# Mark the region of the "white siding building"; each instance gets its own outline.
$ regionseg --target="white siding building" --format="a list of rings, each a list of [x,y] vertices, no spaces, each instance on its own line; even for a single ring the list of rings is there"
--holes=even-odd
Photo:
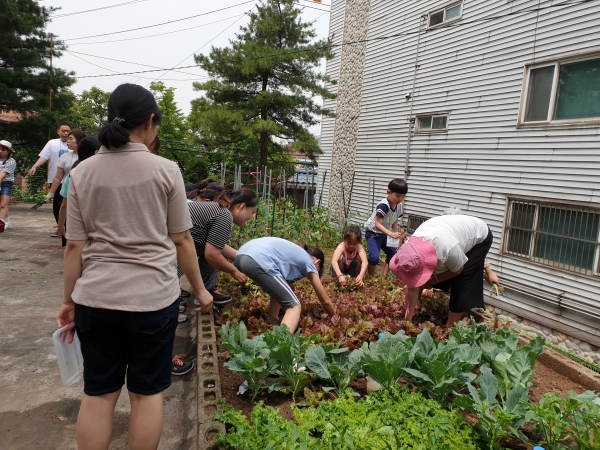
[[[353,24],[344,19],[354,7],[368,8],[367,42],[363,60],[360,105],[354,147],[343,149],[353,155],[353,163],[336,164],[340,150],[336,145],[336,135],[343,132],[344,118],[324,119],[319,174],[326,175],[323,202],[334,208],[341,198],[338,172],[344,171],[345,189],[355,172],[350,210],[359,215],[369,215],[373,206],[370,179],[375,180],[375,202],[384,197],[388,180],[406,175],[409,191],[404,205],[411,226],[437,214],[452,205],[487,222],[495,236],[489,260],[506,288],[504,297],[486,298],[488,304],[600,347],[600,1],[476,0],[453,1],[435,0],[331,0],[331,28],[335,44],[356,45],[343,38]],[[328,63],[327,74],[343,85],[343,65],[356,62],[340,60],[343,47],[335,47],[336,58]],[[346,100],[339,97],[327,106],[338,107]]]

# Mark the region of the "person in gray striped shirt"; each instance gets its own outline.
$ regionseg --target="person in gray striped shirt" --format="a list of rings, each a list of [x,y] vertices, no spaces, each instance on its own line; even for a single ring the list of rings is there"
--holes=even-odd
[[[382,274],[383,279],[387,276],[389,269],[389,263],[391,259],[396,253],[397,246],[388,245],[388,238],[404,240],[406,236],[404,230],[400,230],[398,226],[398,220],[403,214],[403,202],[407,192],[408,188],[406,181],[399,178],[395,178],[388,183],[387,198],[381,200],[370,217],[365,224],[365,236],[368,248],[368,272],[369,276],[374,276],[376,267],[379,262],[380,251],[383,250],[386,256],[386,265]]]

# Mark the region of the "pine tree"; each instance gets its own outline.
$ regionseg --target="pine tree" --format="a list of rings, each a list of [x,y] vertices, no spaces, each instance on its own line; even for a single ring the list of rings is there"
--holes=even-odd
[[[213,79],[203,83],[193,83],[196,90],[205,91],[205,97],[196,101],[198,124],[205,146],[215,149],[230,148],[247,139],[258,143],[258,164],[262,167],[287,151],[287,141],[293,141],[292,148],[312,156],[320,152],[317,141],[307,128],[319,123],[319,116],[332,116],[332,111],[320,107],[315,100],[315,95],[330,99],[336,97],[324,87],[324,82],[332,80],[317,71],[321,60],[333,58],[328,40],[313,41],[316,35],[312,24],[301,20],[301,11],[297,6],[297,0],[264,0],[250,16],[250,23],[241,29],[229,47],[211,49],[209,56],[197,55],[195,60]]]
[[[52,8],[42,7],[34,0],[0,0],[0,110],[20,112],[25,119],[15,123],[0,123],[0,134],[4,140],[9,138],[18,151],[15,155],[20,167],[30,166],[47,140],[50,131],[55,130],[56,121],[63,119],[64,115],[74,100],[74,96],[68,89],[75,81],[71,73],[55,68],[50,71],[50,36],[45,30]],[[60,41],[54,39],[52,53],[55,58],[60,56],[64,46]],[[52,87],[52,112],[49,111],[49,94]]]

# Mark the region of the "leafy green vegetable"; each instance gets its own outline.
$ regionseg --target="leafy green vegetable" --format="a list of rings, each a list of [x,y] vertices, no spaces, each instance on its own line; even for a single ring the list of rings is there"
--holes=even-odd
[[[585,450],[596,449],[600,447],[600,397],[592,391],[587,391],[581,394],[569,390],[567,399],[556,393],[547,393],[543,396],[538,405],[531,403],[525,419],[533,424],[533,432],[543,434],[543,440],[539,443],[549,450],[560,450],[572,448],[567,443],[574,441],[578,449]]]
[[[247,331],[243,321],[238,325],[233,325],[232,327],[222,326],[219,333],[223,341],[220,345],[223,348],[229,349],[232,353],[232,358],[223,365],[233,371],[242,374],[248,383],[248,388],[253,393],[252,402],[256,398],[257,394],[262,390],[268,387],[265,383],[265,379],[277,369],[278,365],[276,361],[271,359],[271,352],[261,335],[250,339],[247,338]]]
[[[311,382],[310,374],[306,371],[304,355],[307,348],[313,343],[319,341],[319,335],[314,335],[307,337],[302,337],[299,329],[293,335],[285,324],[281,326],[275,326],[271,332],[266,332],[262,335],[264,341],[270,349],[270,357],[278,366],[280,375],[279,379],[274,381],[268,385],[270,390],[276,390],[286,393],[292,393],[294,402],[296,393],[301,390]]]
[[[359,353],[362,359],[362,370],[385,389],[389,391],[396,385],[403,372],[403,367],[407,364],[409,357],[409,337],[405,335],[404,329],[393,335],[387,332],[376,342],[364,343],[362,349],[354,351]]]
[[[357,401],[349,392],[333,401],[322,402],[318,407],[302,409],[292,406],[297,425],[282,418],[278,410],[266,407],[260,401],[255,407],[251,415],[251,426],[243,414],[225,406],[224,413],[216,413],[214,418],[231,426],[227,434],[218,434],[216,443],[226,444],[229,449],[252,450],[277,449],[354,450],[390,449],[395,450],[477,450],[477,435],[457,412],[444,410],[436,401],[424,399],[419,393],[412,393],[395,385],[391,391],[379,391]]]
[[[408,380],[413,383],[429,397],[437,400],[441,403],[445,402],[452,389],[459,389],[463,385],[474,380],[476,376],[472,371],[481,361],[481,351],[467,344],[457,344],[454,340],[434,342],[426,328],[416,339],[409,356],[409,365],[402,369],[413,378]]]
[[[328,391],[332,390],[339,396],[348,388],[350,383],[357,377],[361,370],[361,353],[356,351],[352,352],[349,356],[347,348],[332,348],[328,347],[326,351],[322,346],[310,346],[306,352],[306,364],[317,376],[333,385],[329,387],[323,387],[323,390]]]
[[[470,383],[467,385],[470,395],[457,396],[453,404],[462,409],[467,409],[476,415],[479,421],[475,428],[482,438],[487,440],[489,450],[498,449],[498,440],[505,436],[514,435],[527,442],[527,438],[518,428],[525,424],[526,406],[528,391],[521,383],[507,392],[507,396],[502,396],[499,403],[497,397],[499,391],[498,381],[489,367],[482,367],[479,390]]]
[[[308,426],[298,426],[282,417],[279,410],[264,406],[262,402],[258,402],[251,413],[251,425],[242,412],[236,410],[230,406],[225,406],[223,412],[216,412],[213,416],[215,420],[231,425],[231,428],[227,434],[219,433],[215,440],[215,444],[225,444],[228,448],[238,450],[276,450],[281,449],[288,450],[305,450],[316,447],[317,440],[309,435]]]

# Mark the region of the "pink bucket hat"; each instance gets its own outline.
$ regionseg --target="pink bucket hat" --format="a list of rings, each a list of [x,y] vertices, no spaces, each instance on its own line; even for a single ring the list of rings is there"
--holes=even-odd
[[[394,257],[390,260],[390,270],[410,288],[415,288],[424,285],[432,275],[437,265],[438,261],[436,251],[433,245],[419,237],[412,236],[406,244],[402,245]]]

